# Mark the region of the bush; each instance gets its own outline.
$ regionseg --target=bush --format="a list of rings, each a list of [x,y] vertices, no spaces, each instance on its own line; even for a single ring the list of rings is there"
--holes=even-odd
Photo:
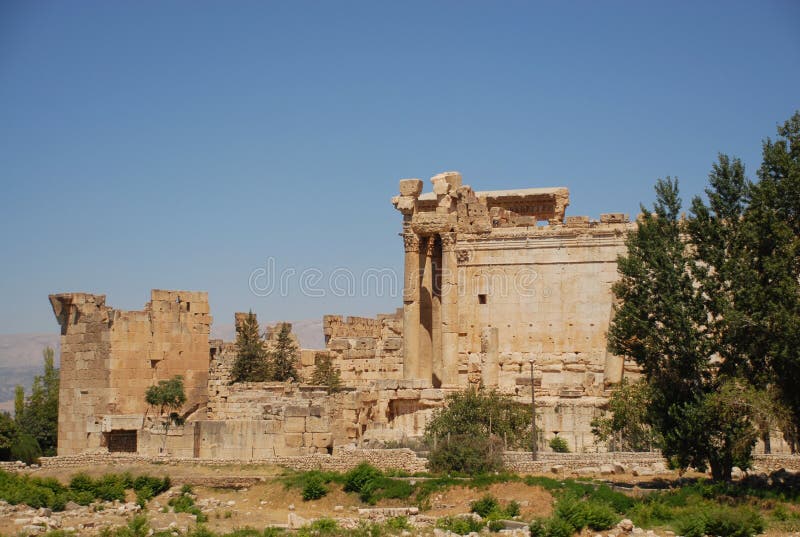
[[[17,436],[16,441],[11,445],[10,452],[10,456],[12,460],[18,460],[28,464],[38,463],[39,457],[42,457],[42,452],[38,442],[32,435],[23,433]]]
[[[321,518],[312,522],[311,524],[304,526],[298,530],[297,535],[301,537],[308,537],[326,535],[331,535],[336,533],[340,530],[338,524],[335,520],[328,518]]]
[[[435,527],[461,535],[467,535],[472,532],[480,532],[485,525],[485,523],[476,519],[472,516],[458,517],[449,516],[438,519]]]
[[[547,537],[571,537],[575,531],[575,528],[568,522],[556,517],[552,517],[547,524]]]
[[[345,474],[344,480],[344,492],[350,492],[361,493],[367,484],[382,476],[382,472],[364,461],[356,467]]]
[[[198,523],[206,522],[207,516],[198,508],[195,505],[194,499],[190,496],[191,487],[184,485],[182,492],[179,496],[171,498],[168,503],[176,513],[183,512],[195,515]]]
[[[744,507],[731,508],[727,507],[723,508],[716,508],[711,511],[707,517],[705,530],[706,534],[714,535],[722,537],[749,537],[761,533],[764,529],[764,522],[761,516],[751,509]]]
[[[408,521],[408,518],[405,516],[397,516],[386,520],[385,524],[388,529],[398,531],[407,530],[411,530],[412,528]]]
[[[136,492],[145,489],[149,489],[155,497],[170,488],[171,482],[169,477],[160,478],[147,475],[143,475],[132,480],[132,487]]]
[[[495,533],[505,529],[505,524],[499,520],[493,520],[488,522],[488,527],[490,531]]]
[[[564,438],[559,436],[554,436],[549,443],[550,448],[555,452],[560,453],[569,453],[570,451],[567,442]]]
[[[544,518],[536,518],[532,520],[529,526],[531,537],[547,537],[547,527],[548,519]]]
[[[453,472],[473,475],[498,471],[503,468],[502,453],[503,449],[502,444],[496,439],[486,438],[478,436],[454,435],[447,441],[442,441],[438,443],[436,448],[431,451],[429,457],[429,468],[434,472]]]
[[[610,505],[603,503],[590,501],[583,504],[585,513],[585,523],[590,529],[598,531],[609,529],[616,524],[620,518]]]
[[[520,504],[513,499],[505,508],[505,513],[507,517],[512,518],[516,517],[520,515]]]
[[[478,500],[471,503],[471,512],[477,513],[479,515],[484,518],[488,517],[490,514],[499,510],[500,504],[494,496],[490,494],[487,494]]]
[[[320,499],[328,493],[327,489],[320,478],[316,476],[312,476],[306,483],[302,492],[302,497],[304,501],[308,501]]]

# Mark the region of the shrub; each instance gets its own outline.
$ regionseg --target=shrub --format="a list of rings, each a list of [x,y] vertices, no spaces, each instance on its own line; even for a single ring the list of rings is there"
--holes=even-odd
[[[339,529],[338,523],[334,520],[329,518],[321,518],[312,522],[311,524],[304,526],[298,530],[297,534],[301,537],[307,537],[323,535],[329,535],[337,533]]]
[[[512,518],[516,517],[520,515],[520,504],[513,499],[505,508],[505,512],[506,516]]]
[[[132,488],[136,491],[144,489],[149,489],[152,493],[154,497],[169,489],[171,485],[171,482],[169,477],[160,478],[147,475],[142,475],[132,480]]]
[[[547,528],[548,520],[545,518],[536,518],[532,520],[529,526],[531,537],[547,537]]]
[[[746,507],[728,508],[730,507],[718,508],[713,509],[709,514],[706,519],[705,533],[722,537],[749,537],[761,533],[764,529],[764,522],[761,516],[756,512]]]
[[[495,533],[505,529],[505,524],[499,520],[493,520],[488,522],[488,527],[490,531]]]
[[[142,509],[146,509],[148,501],[152,499],[154,495],[151,489],[147,488],[143,488],[136,491],[136,502]]]
[[[406,516],[398,516],[386,520],[385,524],[388,529],[398,531],[411,529],[411,525],[410,525]]]
[[[496,439],[470,435],[452,435],[449,440],[438,442],[436,448],[431,451],[429,457],[429,468],[435,472],[454,472],[472,475],[498,471],[503,468],[502,453],[502,443]]]
[[[355,492],[360,494],[365,486],[372,481],[373,481],[382,476],[381,471],[365,462],[363,462],[345,474],[344,491],[347,492]]]
[[[559,436],[555,436],[550,440],[549,445],[551,449],[555,452],[560,453],[569,453],[570,451],[567,442],[564,438]]]
[[[302,492],[302,497],[304,501],[308,501],[320,499],[329,492],[319,477],[314,476],[307,481]]]
[[[676,523],[676,531],[685,537],[704,537],[706,529],[706,519],[704,513],[697,511],[682,516]]]
[[[571,537],[575,531],[575,529],[569,522],[557,517],[553,517],[548,521],[546,530],[547,530],[546,537]]]
[[[490,494],[487,494],[478,500],[471,503],[471,512],[477,513],[479,515],[484,518],[488,517],[490,514],[499,510],[500,504],[494,496]]]
[[[459,517],[448,516],[439,519],[436,524],[436,527],[445,530],[461,535],[467,535],[472,532],[479,532],[486,524],[482,521],[477,520],[471,516]]]
[[[125,501],[125,483],[123,477],[113,474],[106,474],[98,480],[94,482],[93,491],[96,497],[97,498],[106,501],[112,501],[116,500],[121,501]]]
[[[610,505],[598,502],[591,501],[584,503],[584,519],[586,524],[590,529],[598,531],[611,528],[620,518]]]
[[[561,497],[557,502],[555,512],[556,517],[570,524],[576,531],[580,531],[587,525],[585,503],[574,496],[568,494]]]
[[[190,496],[190,492],[185,491],[191,491],[191,487],[184,485],[182,492],[179,496],[171,498],[168,503],[176,513],[183,512],[195,515],[198,523],[206,522],[207,516],[198,508],[195,505],[194,499]]]
[[[28,464],[38,463],[39,457],[42,457],[42,452],[38,442],[35,437],[29,434],[24,433],[17,436],[16,441],[10,446],[10,456],[12,460],[18,460]]]

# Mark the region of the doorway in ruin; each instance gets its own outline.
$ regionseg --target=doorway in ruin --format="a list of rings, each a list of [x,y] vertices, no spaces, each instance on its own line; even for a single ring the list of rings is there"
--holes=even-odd
[[[105,438],[105,442],[109,452],[124,452],[133,453],[137,452],[137,430],[112,430],[112,431],[104,433]]]

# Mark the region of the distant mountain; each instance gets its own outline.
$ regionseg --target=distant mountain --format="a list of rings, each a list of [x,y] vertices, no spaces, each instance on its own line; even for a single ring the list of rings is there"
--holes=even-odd
[[[307,320],[289,321],[292,325],[292,331],[297,337],[302,348],[309,349],[325,349],[322,319],[315,319],[313,320]],[[213,324],[211,331],[211,339],[221,339],[225,341],[235,341],[235,326],[232,324]],[[275,325],[274,321],[261,326],[264,330],[267,325]]]
[[[34,377],[43,373],[43,362],[42,351],[49,346],[56,350],[56,363],[59,364],[60,352],[60,335],[56,333],[28,333],[26,334],[0,334],[0,410],[13,410],[13,402],[15,387],[21,384],[29,394]],[[297,336],[302,348],[323,349],[325,345],[321,319],[292,321],[293,331]],[[235,341],[235,328],[233,324],[212,324],[211,338]]]
[[[35,376],[43,373],[43,360],[42,351],[49,346],[56,349],[56,364],[60,355],[60,334],[29,333],[27,334],[0,334],[0,410],[13,410],[14,391],[17,385],[22,385],[28,394]]]

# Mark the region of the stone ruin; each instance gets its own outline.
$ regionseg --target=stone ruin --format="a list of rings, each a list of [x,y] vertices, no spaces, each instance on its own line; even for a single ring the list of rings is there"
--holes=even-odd
[[[477,192],[462,183],[461,175],[451,171],[432,177],[433,192],[424,193],[421,179],[400,180],[400,194],[391,200],[402,216],[402,243],[405,251],[403,305],[398,311],[373,318],[324,316],[325,349],[300,349],[298,370],[303,378],[310,378],[316,359],[326,355],[341,372],[344,389],[329,395],[323,387],[294,383],[230,383],[230,370],[236,355],[235,343],[209,339],[211,319],[207,293],[155,290],[142,311],[120,311],[105,305],[105,296],[80,293],[50,295],[50,301],[61,328],[61,378],[58,451],[61,456],[106,450],[158,455],[164,446],[172,456],[208,459],[250,460],[334,452],[337,448],[402,442],[420,437],[433,410],[442,406],[447,393],[479,385],[498,390],[529,404],[534,389],[541,449],[555,434],[565,438],[572,452],[604,450],[595,444],[589,422],[600,414],[614,386],[625,377],[638,377],[636,365],[606,351],[606,333],[612,314],[612,284],[617,278],[617,257],[625,252],[625,236],[635,225],[622,213],[602,214],[599,220],[565,214],[570,195],[566,187]],[[182,411],[185,424],[166,430],[143,399],[147,387],[178,374],[184,375],[188,400]],[[267,346],[277,336],[274,328],[267,333]]]

